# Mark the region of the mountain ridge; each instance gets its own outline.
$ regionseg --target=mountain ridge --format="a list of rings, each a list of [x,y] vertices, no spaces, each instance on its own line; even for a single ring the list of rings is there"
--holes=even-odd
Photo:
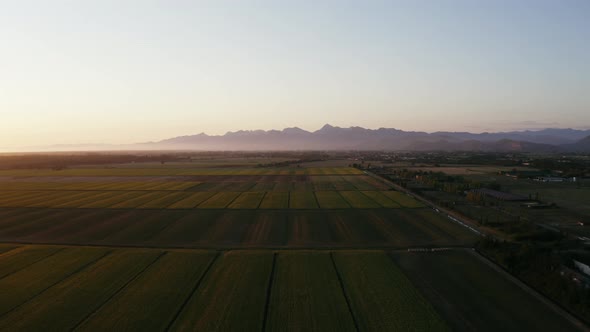
[[[548,128],[534,131],[530,130],[519,131],[474,133],[441,131],[429,133],[420,131],[406,131],[394,128],[386,128],[368,129],[356,126],[346,128],[326,124],[316,131],[309,131],[296,127],[288,127],[281,130],[245,130],[229,131],[222,135],[209,135],[203,132],[198,134],[178,136],[157,141],[129,144],[63,144],[44,147],[29,148],[28,150],[44,151],[121,150],[286,150],[346,150],[425,151],[471,151],[496,152],[590,152],[590,130],[582,130],[567,128]]]

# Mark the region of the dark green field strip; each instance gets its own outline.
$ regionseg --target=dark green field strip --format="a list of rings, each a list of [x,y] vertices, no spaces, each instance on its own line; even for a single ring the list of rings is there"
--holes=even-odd
[[[299,213],[289,215],[288,223],[289,231],[288,247],[309,247],[323,245],[329,245],[335,243],[329,225],[324,218],[327,218],[321,213]]]
[[[43,247],[24,246],[5,252],[0,255],[0,279],[25,268],[45,258],[54,254],[60,249],[56,247]]]
[[[40,294],[52,286],[96,261],[108,253],[108,249],[98,248],[69,248],[61,251],[27,267],[4,277],[0,281],[0,317]]]
[[[117,234],[137,222],[143,222],[146,217],[146,214],[141,214],[141,211],[131,210],[118,210],[116,213],[110,214],[95,222],[86,222],[84,227],[76,227],[76,229],[68,229],[66,233],[61,237],[65,243],[88,244],[98,244],[105,238]],[[36,240],[40,242],[51,242],[55,239],[51,237],[40,238],[43,233],[39,234],[36,234]],[[148,221],[142,225],[142,229],[149,229]],[[130,240],[128,244],[132,244]]]
[[[416,225],[433,236],[437,236],[448,241],[455,241],[463,243],[472,240],[476,237],[473,232],[464,227],[459,225],[451,220],[440,215],[427,208],[420,209],[415,209],[409,210],[411,216],[408,222],[415,222]]]
[[[477,240],[476,236],[468,230],[447,219],[444,218],[428,209],[396,209],[392,210],[365,210],[367,215],[365,220],[370,226],[376,229],[387,239],[387,243],[397,247],[439,245],[469,245],[473,243]]]
[[[278,247],[285,246],[288,241],[288,216],[283,213],[281,213],[274,211],[266,211],[257,213],[248,225],[240,242],[240,246],[245,247],[257,247],[261,246]]]
[[[431,253],[395,253],[391,256],[412,282],[436,308],[454,330],[465,331],[577,331],[571,323],[504,276],[484,263],[472,254],[465,251],[446,251]]]
[[[265,192],[242,192],[227,208],[234,209],[254,209],[258,208],[262,200],[265,195]]]
[[[114,331],[118,330],[141,331],[151,330],[156,331],[164,331],[179,311],[195,286],[210,265],[216,254],[209,252],[168,252],[146,270],[136,279],[101,307],[90,317],[77,327],[77,331]]]
[[[332,253],[354,316],[356,320],[360,331],[446,331],[450,330],[428,301],[421,294],[384,252],[357,251],[337,252]]]
[[[262,331],[266,301],[266,292],[271,272],[273,260],[273,253],[269,251],[230,251],[223,254],[216,262],[180,314],[170,330],[175,331]]]
[[[38,330],[65,331],[70,330],[97,309],[159,256],[159,252],[155,250],[147,250],[131,249],[129,250],[118,250],[78,273],[60,282],[5,316],[0,318],[0,330],[19,331],[23,330],[33,331]]]
[[[158,232],[152,235],[152,237],[144,242],[150,245],[159,246],[194,246],[205,237],[209,229],[215,227],[216,221],[220,219],[224,213],[223,210],[204,210],[185,211],[181,209],[175,212],[181,212],[180,217],[171,222],[164,228]],[[126,241],[126,238],[117,237],[119,238],[111,238],[112,243],[116,243],[119,241]],[[133,232],[127,232],[127,238],[135,237],[137,233]],[[137,223],[138,232],[143,227],[143,223]],[[159,219],[155,219],[151,222],[157,223]],[[170,210],[165,212],[171,212]]]
[[[34,242],[72,243],[85,244],[76,237],[79,233],[83,234],[97,225],[103,223],[107,220],[115,217],[120,214],[120,211],[103,209],[94,209],[90,210],[67,211],[68,218],[62,218],[50,223],[46,221],[36,223],[25,230],[21,230],[17,233],[13,231],[12,235],[22,241],[29,242]]]
[[[192,192],[189,196],[174,203],[167,207],[169,209],[190,209],[194,208],[201,203],[208,199],[216,193],[213,192]]]
[[[71,243],[78,243],[82,244],[86,243],[81,237],[88,232],[93,230],[98,232],[92,235],[91,239],[85,238],[87,240],[92,240],[99,236],[102,225],[105,221],[115,217],[122,212],[115,210],[93,209],[84,210],[78,209],[37,209],[33,210],[25,209],[14,209],[20,211],[22,215],[17,214],[1,223],[0,224],[0,239],[7,241],[34,242],[43,243],[69,243],[70,238],[76,239]]]
[[[355,331],[355,325],[349,309],[336,272],[331,261],[329,253],[325,252],[282,252],[277,255],[274,279],[272,285],[266,327],[265,331]]]
[[[319,208],[316,198],[313,192],[309,191],[291,191],[289,201],[289,208],[296,209],[314,209]]]
[[[0,219],[0,234],[3,229],[16,225],[30,221],[36,220],[37,218],[45,216],[49,212],[44,209],[33,209],[11,208],[6,208],[2,211],[8,212],[6,216]]]
[[[253,191],[273,191],[275,187],[276,183],[274,182],[258,182],[250,189]]]
[[[340,245],[345,244],[356,246],[372,246],[387,245],[387,239],[379,230],[366,222],[367,214],[362,212],[362,210],[355,210],[353,211],[343,211],[339,213],[328,214],[327,218],[332,241]]]
[[[149,244],[152,239],[179,219],[185,216],[188,213],[184,211],[168,210],[157,211],[147,210],[135,210],[125,218],[122,218],[119,222],[125,226],[120,227],[112,232],[105,236],[95,237],[93,242],[100,244],[119,245],[142,245]],[[86,236],[93,237],[92,233]]]
[[[165,208],[181,200],[190,196],[190,192],[166,192],[168,193],[163,192],[159,198],[150,201],[136,208],[142,209],[151,208]]]
[[[379,208],[382,206],[377,202],[373,200],[373,199],[359,191],[340,191],[339,194],[349,203],[352,208]]]
[[[197,206],[198,209],[205,208],[221,209],[226,207],[239,196],[242,192],[232,191],[227,192],[219,192],[214,195]]]
[[[383,191],[382,193],[389,198],[399,204],[403,207],[410,208],[415,208],[424,207],[425,205],[412,197],[409,196],[403,193],[396,191]]]
[[[350,208],[351,206],[338,192],[334,191],[319,191],[314,193],[316,197],[320,208],[325,209],[333,209]]]
[[[220,209],[42,209],[15,209],[23,214],[8,213],[9,217],[0,220],[0,241],[10,242],[72,244],[104,244],[120,246],[179,247],[204,248],[254,248],[258,247],[273,248],[292,247],[296,248],[365,247],[375,248],[379,247],[438,246],[471,245],[477,237],[467,229],[426,208],[418,209],[374,209]]]
[[[360,192],[367,196],[380,205],[385,208],[399,208],[402,206],[401,205],[395,202],[383,194],[382,192],[378,191],[362,191]]]
[[[14,218],[19,221],[14,221],[9,224],[4,224],[0,226],[0,240],[9,241],[13,239],[18,239],[21,237],[28,236],[34,233],[47,228],[52,227],[79,217],[82,216],[91,214],[93,211],[83,211],[73,214],[68,211],[62,210],[46,210],[45,213],[36,214],[34,217],[27,218],[23,220],[19,218]]]
[[[289,192],[267,192],[262,201],[259,208],[264,209],[287,209],[289,206]]]

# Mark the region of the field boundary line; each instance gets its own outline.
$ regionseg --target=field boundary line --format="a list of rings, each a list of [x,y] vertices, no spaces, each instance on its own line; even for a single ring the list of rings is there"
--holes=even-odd
[[[396,261],[393,255],[394,251],[390,251],[385,253],[390,261],[408,280],[412,285],[421,295],[432,307],[434,309],[441,319],[446,320],[442,313],[436,307],[435,303],[427,298],[427,293],[429,292],[435,298],[446,306],[453,307],[451,302],[450,302],[432,286],[433,285],[425,280],[421,275],[411,276],[405,271],[401,267]],[[469,328],[468,331],[475,331],[475,329],[469,321],[462,315],[457,312],[454,318],[461,322],[465,326]],[[422,284],[422,287],[417,286]]]
[[[221,257],[221,252],[217,252],[211,259],[209,263],[191,290],[170,321],[164,331],[170,331],[170,330],[181,314],[186,306],[193,297],[205,278],[207,276],[215,262],[217,262],[220,255]]]
[[[256,209],[259,210],[262,203],[268,192],[269,191],[264,191],[264,193],[257,205]]]
[[[352,308],[350,299],[346,291],[343,280],[341,276],[340,272],[337,267],[332,251],[330,251],[329,255],[334,269],[338,279],[340,285],[341,291],[342,291],[348,308],[355,327],[356,332],[360,331],[357,320],[355,316]]]
[[[38,259],[33,262],[22,267],[21,268],[9,273],[2,276],[0,276],[0,280],[5,278],[13,274],[23,270],[39,262],[43,261],[43,260],[52,256],[66,249],[67,248],[61,248],[48,255]],[[15,248],[11,250],[9,251],[12,251],[19,248]],[[6,254],[8,252],[6,252],[2,254]]]
[[[188,250],[215,251],[250,250],[274,250],[285,251],[308,250],[328,251],[351,250],[378,250],[401,251],[407,251],[407,249],[416,249],[421,248],[434,249],[438,248],[467,249],[471,250],[474,247],[463,244],[421,244],[409,246],[394,246],[386,244],[384,245],[375,245],[371,246],[365,245],[344,245],[340,246],[336,245],[318,246],[297,246],[293,247],[277,246],[212,246],[189,246],[185,245],[171,246],[146,245],[134,244],[99,244],[91,243],[87,244],[73,243],[60,243],[42,242],[36,243],[23,241],[23,242],[14,241],[6,242],[0,241],[1,244],[29,245],[36,246],[80,247],[93,248],[131,248],[161,250]]]
[[[82,324],[93,316],[105,305],[109,302],[124,289],[141,275],[150,267],[155,263],[168,252],[164,251],[157,256],[153,261],[148,264],[135,275],[126,282],[110,296],[106,299],[87,315],[85,317],[81,318],[79,322],[74,325],[71,329],[71,332],[75,330]]]
[[[347,204],[349,209],[354,209],[354,208],[350,202],[339,192],[341,191],[335,190],[333,191]],[[358,190],[357,192],[359,192]]]
[[[273,258],[271,270],[267,287],[265,304],[263,320],[262,328],[262,332],[265,332],[267,328],[268,315],[270,308],[271,295],[272,291],[274,277],[276,269],[276,265],[277,255],[278,255],[275,251],[273,254]]]
[[[102,255],[90,261],[71,272],[65,275],[64,277],[48,286],[16,306],[7,311],[0,315],[0,319],[1,318],[7,315],[26,304],[37,297],[41,295],[50,289],[54,286],[65,281],[66,280],[83,271],[87,268],[95,264],[99,261],[111,254],[114,251],[108,250]]]
[[[231,205],[241,196],[243,192],[238,192],[238,196],[237,194],[230,202],[228,202],[223,209],[228,209],[230,205]]]
[[[320,204],[319,199],[317,197],[316,192],[314,189],[312,192],[313,195],[318,209],[322,209],[321,205]]]
[[[590,330],[586,324],[574,314],[570,312],[548,297],[505,269],[477,250],[467,250],[472,255],[477,258],[483,263],[497,272],[520,288],[525,292],[532,296],[537,300],[544,304],[557,314],[561,316],[578,328],[583,331],[590,331]]]
[[[286,209],[291,209],[291,191],[287,191],[287,205]]]
[[[181,220],[185,218],[190,215],[190,212],[186,212],[188,213],[184,215],[179,216],[181,217],[176,218],[165,225],[152,234],[150,237],[145,239],[143,243],[147,243],[155,238],[167,229],[171,227]]]

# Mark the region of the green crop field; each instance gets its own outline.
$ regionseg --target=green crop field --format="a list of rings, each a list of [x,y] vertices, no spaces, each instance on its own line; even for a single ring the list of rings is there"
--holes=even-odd
[[[289,206],[289,192],[267,192],[262,201],[259,208],[266,209],[287,209]]]
[[[105,249],[94,248],[92,249],[81,249],[73,248],[62,250],[55,254],[21,269],[4,276],[0,281],[0,316],[4,315],[35,297],[43,291],[98,260],[109,252]]]
[[[258,167],[261,159],[217,160],[206,159],[184,162],[75,167],[60,170],[0,169],[0,331],[70,330],[81,331],[125,330],[148,331],[361,331],[576,330],[547,305],[474,256],[469,249],[479,240],[476,234],[368,174],[351,167],[338,167],[349,163],[347,159]],[[442,252],[412,253],[409,248],[452,248]]]
[[[275,274],[270,293],[270,299],[267,322],[267,331],[355,331],[355,324],[349,308],[336,271],[331,261],[330,254],[321,252],[310,252],[296,253],[287,252],[279,253],[276,259]]]
[[[305,191],[290,191],[289,207],[295,209],[313,209],[319,207],[315,196],[313,192]]]
[[[314,193],[316,197],[320,208],[325,209],[333,209],[346,208],[350,208],[351,206],[338,192],[332,191],[319,191]]]
[[[338,252],[332,254],[341,278],[354,315],[357,319],[359,330],[368,331],[406,331],[410,330],[423,331],[439,331],[450,330],[432,306],[412,285],[406,276],[394,265],[389,257],[383,252]]]
[[[393,201],[406,208],[413,208],[424,207],[424,204],[423,204],[412,197],[409,196],[403,193],[395,191],[384,191],[383,194]]]
[[[273,252],[233,251],[225,253],[218,258],[211,270],[187,303],[172,326],[172,330],[179,331],[260,331],[263,327],[265,316],[266,296],[273,266]]]
[[[353,208],[377,208],[381,207],[381,205],[368,196],[358,191],[342,191],[338,193],[348,202],[348,204]]]
[[[227,207],[235,199],[242,193],[238,192],[231,191],[227,192],[220,192],[215,194],[205,201],[198,205],[198,208],[210,208],[221,209]]]
[[[174,319],[178,311],[182,309],[184,302],[198,283],[215,257],[212,253],[167,252],[159,256],[138,276],[127,285],[122,291],[117,293],[77,327],[81,330],[96,331],[104,331],[117,329],[138,331],[153,330],[163,331]]]
[[[254,209],[258,208],[261,202],[265,195],[265,192],[242,192],[227,208],[234,209]]]
[[[572,331],[577,330],[572,324],[514,283],[479,259],[472,253],[464,251],[447,251],[432,253],[393,253],[394,260],[413,283],[438,310],[454,330],[503,331]],[[511,297],[508,302],[505,297]]]
[[[152,251],[132,249],[133,250],[121,250],[108,255],[70,278],[65,279],[6,315],[0,317],[0,330],[48,330],[61,331],[70,330],[74,328],[120,290],[158,256],[156,251]]]
[[[168,206],[167,208],[172,209],[188,209],[193,208],[208,199],[216,193],[210,192],[194,192],[187,196]]]

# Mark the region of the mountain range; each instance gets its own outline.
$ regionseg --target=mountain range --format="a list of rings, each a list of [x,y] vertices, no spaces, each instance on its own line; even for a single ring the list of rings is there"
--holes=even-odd
[[[229,132],[224,135],[209,136],[203,133],[197,135],[181,136],[160,141],[140,144],[146,147],[161,149],[216,150],[408,150],[427,151],[432,150],[455,151],[489,151],[558,152],[562,151],[581,152],[590,151],[590,130],[560,129],[549,128],[537,131],[522,131],[474,134],[466,132],[437,132],[431,133],[406,131],[390,128],[368,129],[357,127],[342,128],[326,124],[321,129],[311,132],[296,127],[266,131],[262,130]]]
[[[590,152],[590,130],[563,129],[551,128],[533,131],[533,130],[489,133],[449,132],[424,132],[406,131],[390,128],[368,129],[357,127],[342,128],[326,124],[320,130],[310,132],[296,127],[267,131],[261,130],[229,132],[223,135],[212,135],[202,134],[176,137],[159,141],[125,145],[63,145],[46,147],[42,150],[64,151],[69,150],[244,150],[359,150],[420,151],[468,151],[501,152]]]

